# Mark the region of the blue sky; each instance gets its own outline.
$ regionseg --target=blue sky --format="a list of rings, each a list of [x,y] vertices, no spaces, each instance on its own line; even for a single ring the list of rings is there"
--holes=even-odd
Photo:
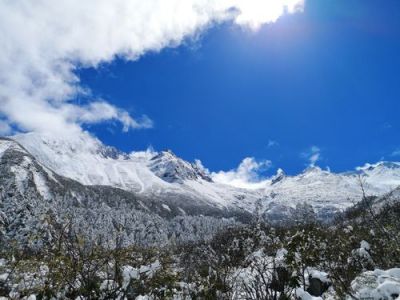
[[[150,145],[157,149],[170,149],[187,160],[198,158],[209,168],[215,170],[234,168],[245,157],[250,156],[260,159],[268,159],[289,173],[297,173],[307,165],[306,153],[314,146],[320,148],[320,161],[316,164],[337,171],[348,170],[365,163],[382,159],[395,160],[391,155],[400,145],[399,137],[400,121],[400,1],[394,1],[355,1],[308,1],[304,13],[282,17],[277,23],[264,26],[256,33],[227,24],[210,29],[195,42],[191,41],[180,47],[150,54],[135,62],[116,61],[99,69],[87,69],[82,71],[80,80],[96,94],[130,111],[148,115],[154,122],[154,129],[124,133],[109,124],[89,128],[102,140],[123,150],[142,149]]]
[[[147,55],[136,62],[117,61],[100,69],[82,71],[81,80],[99,95],[127,109],[148,115],[156,124],[153,129],[123,133],[106,125],[91,128],[102,140],[125,150],[142,149],[150,145],[157,149],[171,149],[186,160],[201,159],[206,166],[213,170],[234,168],[246,156],[272,160],[274,166],[291,173],[300,172],[308,162],[304,154],[313,146],[320,148],[321,158],[317,164],[338,171],[348,170],[368,162],[374,162],[381,159],[396,160],[390,156],[399,146],[400,110],[400,1],[386,1],[384,7],[380,1],[308,1],[304,13],[282,17],[277,23],[263,26],[260,31],[254,33],[229,25],[220,26],[207,31],[199,40],[177,48]]]
[[[49,33],[38,27],[37,42],[30,40],[32,50],[37,45],[38,51],[49,48],[47,61],[58,66],[52,59],[57,55],[67,63],[77,61],[77,65],[93,65],[93,68],[80,68],[75,74],[79,77],[80,85],[91,90],[91,97],[102,99],[134,116],[147,115],[154,123],[153,128],[122,131],[119,122],[99,122],[105,120],[122,120],[125,115],[108,107],[107,113],[96,119],[96,108],[82,105],[87,99],[78,95],[62,110],[51,101],[37,102],[44,107],[49,123],[27,122],[29,108],[20,116],[21,109],[6,109],[12,105],[0,107],[0,128],[2,115],[8,124],[27,130],[50,126],[51,112],[56,111],[63,119],[68,114],[68,122],[95,123],[83,126],[106,143],[126,151],[142,150],[152,145],[156,150],[171,149],[178,155],[188,160],[200,159],[211,171],[233,169],[246,157],[254,157],[258,160],[271,160],[273,166],[267,173],[274,173],[278,166],[291,174],[299,172],[309,165],[312,155],[320,167],[329,167],[334,171],[345,171],[368,162],[400,159],[392,154],[400,149],[399,133],[400,91],[400,0],[307,0],[303,13],[285,15],[276,22],[262,26],[257,32],[230,22],[210,22],[196,39],[186,38],[184,33],[167,32],[159,44],[151,44],[138,47],[131,43],[110,43],[101,33],[113,32],[111,42],[117,33],[122,36],[124,23],[110,26],[106,31],[100,25],[108,26],[109,20],[99,14],[99,31],[91,32],[96,27],[73,21],[75,16],[71,15],[61,35],[56,31]],[[66,74],[58,81],[50,76],[48,82],[61,84],[43,91],[44,98],[66,98],[75,82],[70,73],[77,69],[66,64]],[[146,18],[138,34],[143,40],[148,26]],[[139,60],[129,60],[125,49],[138,56]],[[50,15],[49,24],[60,22],[62,18]],[[165,48],[159,45],[171,44],[172,39],[180,46]],[[31,80],[36,84],[47,81],[44,76]],[[30,59],[36,63],[37,59],[27,55],[16,63]],[[31,62],[27,69],[42,70]],[[23,46],[27,43],[24,32],[20,35]],[[47,22],[40,10],[40,24]],[[116,20],[131,20],[128,14]],[[15,41],[20,36],[10,31]],[[62,42],[48,43],[60,37]],[[24,25],[25,31],[36,27]],[[106,2],[98,2],[97,6],[110,4]],[[77,31],[68,37],[69,29]],[[35,16],[34,6],[30,15]],[[76,44],[77,36],[82,39]],[[178,23],[177,28],[184,26]]]

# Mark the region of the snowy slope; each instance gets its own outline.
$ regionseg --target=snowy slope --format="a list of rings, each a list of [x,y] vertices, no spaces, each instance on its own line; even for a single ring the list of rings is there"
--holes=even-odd
[[[67,224],[78,233],[96,241],[107,243],[116,241],[116,237],[123,227],[123,241],[127,246],[134,243],[142,245],[162,245],[167,243],[173,235],[175,240],[185,241],[209,238],[218,230],[231,224],[237,224],[236,218],[244,215],[239,212],[221,209],[200,199],[192,199],[174,194],[172,198],[168,193],[164,193],[162,198],[135,193],[110,186],[86,185],[59,175],[46,167],[20,145],[16,142],[0,138],[1,157],[0,162],[0,242],[5,243],[17,241],[21,246],[35,249],[46,243],[50,243],[58,230]]]
[[[265,212],[266,217],[275,219],[284,218],[291,214],[298,205],[305,202],[311,205],[320,216],[329,216],[339,210],[345,209],[361,199],[360,175],[368,195],[382,195],[399,186],[400,186],[400,163],[380,162],[374,165],[368,164],[352,172],[337,174],[326,171],[316,167],[307,169],[297,176],[286,176],[281,169],[277,175],[265,181],[256,189],[244,189],[214,182],[206,170],[197,164],[184,161],[170,151],[162,152],[144,152],[122,153],[113,148],[104,146],[100,141],[87,134],[71,137],[57,137],[28,133],[11,137],[20,143],[40,162],[58,174],[76,180],[85,185],[104,185],[120,188],[148,198],[154,198],[168,206],[174,198],[187,208],[196,203],[203,203],[223,209],[239,209],[251,212]]]
[[[105,147],[97,140],[85,134],[79,136],[55,138],[54,136],[39,135],[32,133],[25,134],[12,137],[20,143],[42,163],[61,175],[77,180],[83,184],[88,185],[108,185],[138,192],[143,191],[145,182],[149,182],[148,177],[154,175],[146,168],[142,167],[148,159],[146,159],[146,154],[128,156],[114,151],[110,151],[110,148]],[[114,153],[112,156],[106,155],[110,152]],[[161,179],[155,183],[162,184]]]
[[[175,190],[179,189],[179,185],[172,184],[177,181],[181,182],[187,179],[196,179],[197,170],[191,168],[191,164],[179,159],[170,152],[155,153],[150,151],[144,152],[136,152],[129,154],[121,153],[110,147],[106,147],[98,140],[86,134],[78,136],[57,138],[53,136],[40,135],[31,133],[13,136],[13,138],[21,144],[41,162],[59,174],[76,180],[86,185],[108,185],[139,193],[146,192],[154,192]],[[182,174],[181,179],[178,175]],[[111,157],[108,153],[112,153]]]
[[[375,164],[366,164],[365,166],[357,168],[358,172],[364,175],[365,183],[366,183],[367,193],[374,195],[379,194],[383,194],[390,191],[399,186],[400,178],[400,162],[386,162],[382,161]]]
[[[294,209],[298,203],[303,202],[310,203],[316,211],[335,211],[344,209],[348,207],[354,202],[359,200],[362,196],[360,187],[357,184],[357,178],[354,176],[349,176],[340,174],[336,174],[322,170],[317,167],[306,169],[303,173],[296,176],[283,178],[279,182],[270,185],[266,187],[265,191],[270,200],[269,205],[276,204],[283,204]]]
[[[22,152],[26,152],[23,148],[19,147],[14,141],[7,138],[0,138],[0,162],[3,155],[6,151],[11,149],[16,150]]]
[[[359,182],[361,177],[368,195],[384,195],[375,205],[378,209],[389,201],[398,200],[400,188],[386,194],[394,188],[400,186],[400,163],[382,162],[372,165],[368,164],[350,173],[335,174],[316,167],[308,169],[296,176],[288,176],[281,170],[271,178],[257,183],[258,188],[245,189],[215,182],[201,164],[184,161],[169,151],[163,152],[138,152],[127,154],[106,146],[85,133],[78,137],[52,137],[33,133],[15,136],[11,139],[0,138],[0,230],[2,242],[18,242],[21,246],[35,249],[46,243],[51,243],[54,234],[68,222],[80,234],[96,241],[109,242],[116,241],[122,229],[124,245],[163,245],[173,241],[193,241],[210,238],[221,228],[249,221],[255,217],[263,217],[270,222],[285,222],[314,219],[313,210],[320,219],[329,220],[336,212],[351,206],[361,199],[362,194]]]
[[[207,174],[196,165],[187,162],[177,157],[169,151],[159,153],[150,151],[142,152],[134,152],[130,154],[119,153],[115,150],[111,152],[119,154],[111,157],[105,154],[111,150],[96,139],[86,134],[80,136],[58,138],[53,136],[40,135],[32,133],[13,136],[12,138],[19,142],[43,164],[47,166],[58,174],[78,181],[86,185],[106,185],[120,188],[149,197],[163,197],[178,194],[204,201],[223,207],[229,206],[229,202],[236,190],[227,186],[222,187],[218,184],[214,184]]]

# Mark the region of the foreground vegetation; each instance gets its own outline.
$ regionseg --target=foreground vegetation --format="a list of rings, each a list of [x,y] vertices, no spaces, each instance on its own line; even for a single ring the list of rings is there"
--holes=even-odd
[[[33,251],[10,244],[2,245],[0,255],[0,296],[15,299],[112,299],[319,299],[311,296],[321,296],[325,299],[363,299],[357,289],[357,277],[368,270],[389,269],[400,266],[400,203],[396,201],[377,204],[374,198],[365,198],[361,203],[339,217],[331,224],[322,224],[309,215],[290,220],[289,225],[272,226],[255,219],[252,224],[233,227],[218,233],[210,240],[177,245],[172,242],[170,246],[162,248],[141,248],[137,247],[106,249],[84,239],[68,230],[67,226],[59,226],[53,234],[53,243],[38,251]],[[394,289],[387,299],[395,299],[399,296]],[[114,245],[123,245],[122,241],[117,240]]]

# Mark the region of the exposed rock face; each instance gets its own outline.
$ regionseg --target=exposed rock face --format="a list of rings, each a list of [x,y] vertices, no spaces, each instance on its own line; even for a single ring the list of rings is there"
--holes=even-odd
[[[271,185],[273,185],[283,180],[286,176],[285,172],[281,169],[278,169],[277,174],[273,177],[271,179]]]
[[[153,157],[149,165],[151,171],[160,178],[170,183],[177,182],[181,183],[186,180],[204,180],[212,183],[212,179],[202,170],[195,164],[187,162],[179,158],[170,150],[161,152]]]

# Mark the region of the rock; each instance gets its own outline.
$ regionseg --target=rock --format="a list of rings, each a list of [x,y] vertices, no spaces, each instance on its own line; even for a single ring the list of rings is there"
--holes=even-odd
[[[327,291],[330,286],[330,283],[321,281],[320,279],[310,277],[309,280],[309,286],[307,289],[307,291],[310,295],[318,297],[320,296]]]

